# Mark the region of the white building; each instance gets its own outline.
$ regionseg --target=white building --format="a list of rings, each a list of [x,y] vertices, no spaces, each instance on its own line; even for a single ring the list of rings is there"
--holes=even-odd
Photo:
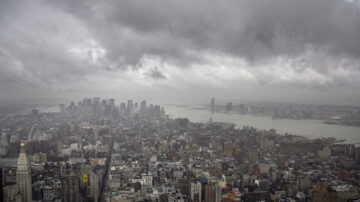
[[[201,187],[201,183],[199,182],[195,182],[197,183],[191,183],[190,186],[190,190],[191,200],[194,201],[200,202],[202,201],[202,197],[201,192],[202,192]]]
[[[32,200],[32,189],[31,176],[31,172],[30,163],[27,155],[23,147],[24,143],[21,144],[22,147],[20,153],[19,160],[18,158],[17,168],[16,179],[18,188],[21,195],[22,201],[27,202],[31,202]]]
[[[148,173],[142,173],[142,178],[145,186],[150,187],[152,187],[153,181],[153,176],[151,172],[146,172]]]

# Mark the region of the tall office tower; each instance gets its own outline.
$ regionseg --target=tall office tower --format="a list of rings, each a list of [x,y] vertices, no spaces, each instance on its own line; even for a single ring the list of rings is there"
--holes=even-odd
[[[100,193],[101,185],[100,179],[101,181],[101,175],[97,174],[99,173],[90,172],[90,197],[94,202],[98,202],[99,197]]]
[[[63,114],[65,113],[65,105],[64,104],[60,104],[60,113]]]
[[[134,102],[136,103],[134,105],[136,110],[138,107],[138,102]]]
[[[229,111],[233,110],[232,109],[232,102],[229,102],[226,106],[226,110]]]
[[[245,109],[245,105],[244,104],[240,104],[239,111],[241,113],[245,113],[246,112]]]
[[[39,110],[37,109],[32,109],[32,115],[33,117],[37,117],[39,114]]]
[[[74,202],[78,202],[80,201],[79,182],[79,177],[74,174],[76,173],[72,172],[70,174],[65,177],[64,176],[61,180],[61,197],[62,201]]]
[[[112,109],[111,105],[105,105],[105,109],[104,114],[105,116],[110,117],[111,115]]]
[[[91,104],[91,99],[87,98],[86,97],[83,101],[83,106],[90,106]]]
[[[100,104],[101,100],[101,98],[99,97],[94,97],[93,100],[93,104],[98,105]]]
[[[111,109],[114,109],[115,107],[115,101],[112,97],[111,99],[109,99],[108,103],[111,107]]]
[[[153,113],[157,115],[160,115],[161,113],[161,107],[159,105],[155,105],[154,108],[154,109]]]
[[[126,108],[126,103],[124,102],[123,101],[120,105],[120,109],[123,110],[127,109]]]
[[[24,143],[22,143],[19,157],[17,165],[16,181],[20,192],[22,201],[27,202],[31,202],[32,200],[32,191],[31,174],[30,163],[27,155],[24,148]]]
[[[140,106],[140,110],[145,110],[146,108],[146,102],[144,99],[142,102],[141,100]]]
[[[214,111],[215,109],[215,98],[211,98],[211,110]]]
[[[127,107],[128,111],[132,112],[134,108],[133,104],[133,100],[128,100],[127,105]]]
[[[75,102],[71,102],[69,106],[69,109],[72,114],[75,110],[75,106],[76,107],[74,103]]]

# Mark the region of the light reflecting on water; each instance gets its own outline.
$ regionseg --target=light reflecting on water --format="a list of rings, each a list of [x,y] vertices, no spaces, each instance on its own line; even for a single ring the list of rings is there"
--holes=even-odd
[[[304,136],[310,138],[333,137],[337,139],[345,139],[349,143],[360,143],[360,127],[333,125],[324,124],[316,120],[302,120],[280,119],[272,119],[268,117],[223,113],[212,113],[208,110],[204,109],[194,109],[187,107],[180,107],[173,105],[166,105],[165,108],[166,113],[172,118],[187,117],[190,121],[197,122],[207,122],[211,117],[213,121],[220,122],[228,122],[236,124],[236,127],[240,128],[244,126],[252,126],[259,129],[270,129],[274,128],[278,133],[282,134],[287,133]]]

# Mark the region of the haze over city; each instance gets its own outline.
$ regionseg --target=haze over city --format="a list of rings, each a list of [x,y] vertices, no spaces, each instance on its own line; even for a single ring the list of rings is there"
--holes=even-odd
[[[0,202],[266,202],[360,202],[360,0],[74,0],[0,0]]]

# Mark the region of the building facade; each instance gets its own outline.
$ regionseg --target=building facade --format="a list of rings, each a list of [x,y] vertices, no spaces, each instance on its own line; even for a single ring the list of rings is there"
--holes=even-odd
[[[17,166],[16,180],[19,191],[20,192],[22,201],[27,202],[31,202],[32,200],[32,192],[31,173],[30,163],[24,148],[22,148],[21,149],[18,161]],[[22,146],[23,147],[23,143]]]

